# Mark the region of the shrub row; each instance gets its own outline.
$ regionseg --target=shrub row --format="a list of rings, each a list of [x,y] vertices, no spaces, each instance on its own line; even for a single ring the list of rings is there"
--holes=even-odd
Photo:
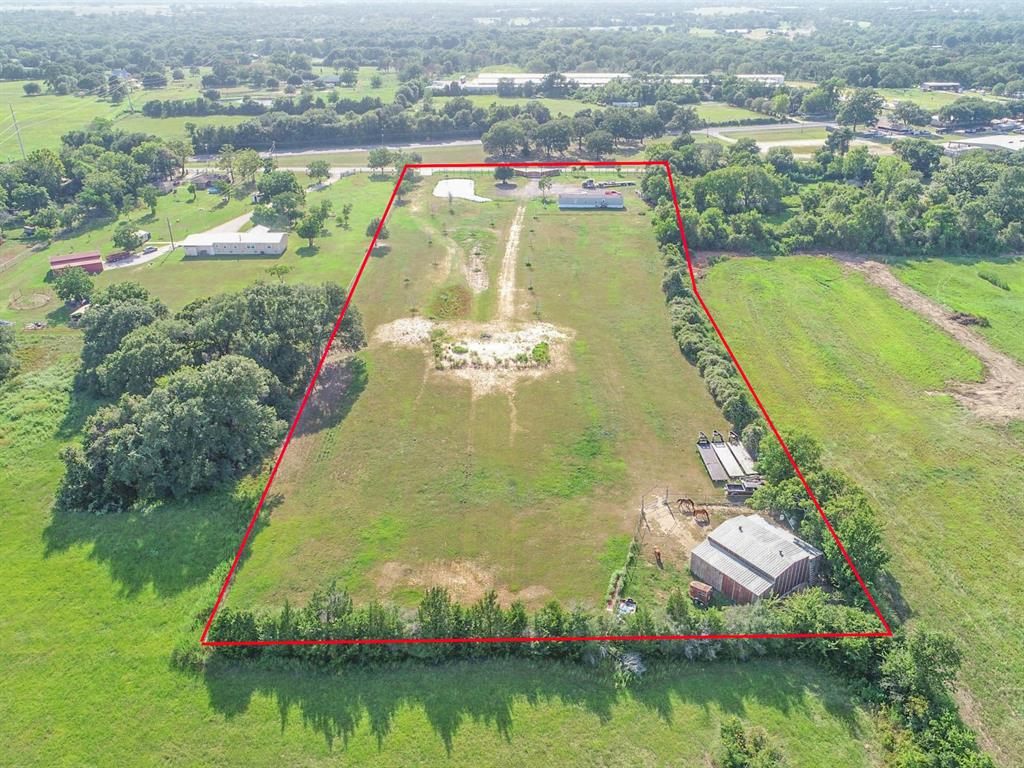
[[[688,273],[678,248],[671,243],[660,248],[665,256],[666,269],[662,285],[670,312],[673,335],[686,359],[697,367],[711,395],[738,434],[758,420],[758,415],[744,384],[717,334],[709,323],[690,286]]]

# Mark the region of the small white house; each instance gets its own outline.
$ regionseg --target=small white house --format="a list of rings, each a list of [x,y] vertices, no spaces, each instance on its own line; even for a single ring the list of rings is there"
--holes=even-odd
[[[188,236],[181,243],[186,256],[215,256],[280,255],[287,249],[288,234],[284,232],[272,232],[255,228],[246,232],[201,233]]]

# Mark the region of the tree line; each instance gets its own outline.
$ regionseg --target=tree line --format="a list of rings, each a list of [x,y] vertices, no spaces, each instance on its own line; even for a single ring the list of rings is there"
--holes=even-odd
[[[833,131],[810,160],[798,160],[788,148],[773,148],[762,156],[754,140],[742,139],[725,148],[714,144],[697,144],[687,135],[648,151],[650,158],[669,161],[675,179],[688,245],[696,248],[779,254],[799,251],[832,249],[903,256],[939,256],[1011,252],[1024,247],[1024,155],[1003,151],[973,150],[954,159],[944,158],[941,146],[917,137],[893,142],[893,156],[872,156],[864,146],[852,146],[853,131],[842,128]],[[664,172],[656,168],[647,174],[641,185],[645,197],[656,206],[652,222],[661,242],[677,241],[679,232]]]
[[[53,92],[70,93],[104,84],[110,70],[126,69],[132,76],[150,80],[202,65],[213,68],[206,85],[215,87],[315,79],[312,61],[321,60],[344,75],[359,66],[375,66],[411,77],[443,77],[501,63],[532,72],[610,71],[670,74],[692,72],[780,72],[792,79],[820,82],[835,76],[856,87],[907,87],[928,80],[953,80],[969,87],[989,87],[1010,94],[1024,90],[1024,25],[1011,8],[983,2],[967,14],[950,14],[939,7],[930,12],[848,0],[825,8],[802,2],[760,13],[743,12],[717,18],[651,5],[539,6],[532,25],[493,27],[478,24],[460,9],[433,3],[407,9],[400,16],[380,7],[362,6],[357,14],[324,15],[314,8],[264,8],[257,17],[244,9],[226,9],[215,17],[187,8],[171,17],[122,14],[115,26],[102,15],[19,9],[5,15],[5,47],[0,53],[0,77],[7,79],[42,79]],[[727,33],[736,26],[802,29],[802,34],[778,34],[757,41]],[[485,12],[511,22],[512,10],[488,8]],[[714,33],[702,36],[690,33],[696,25]]]
[[[519,638],[508,642],[341,644],[198,647],[194,639],[175,650],[174,661],[181,666],[203,666],[213,655],[239,663],[294,669],[295,665],[334,670],[353,665],[405,662],[436,663],[456,659],[517,657],[588,666],[621,682],[641,688],[648,663],[741,662],[757,658],[804,659],[820,665],[845,679],[866,702],[876,705],[897,734],[888,747],[894,764],[988,768],[995,764],[979,750],[974,734],[961,722],[951,695],[962,657],[957,641],[944,632],[897,630],[893,638],[778,638],[721,641],[709,639],[637,641],[625,637],[657,635],[769,634],[877,631],[878,619],[852,607],[837,604],[819,589],[810,589],[787,598],[725,609],[698,609],[678,590],[671,594],[663,611],[655,615],[643,606],[628,617],[614,617],[603,611],[567,610],[554,600],[531,613],[519,602],[502,607],[493,591],[466,607],[455,601],[444,588],[429,588],[413,612],[404,612],[378,601],[357,606],[346,592],[333,583],[315,591],[303,607],[286,606],[275,612],[224,607],[217,613],[208,638],[213,641],[272,641],[284,639],[382,639]],[[548,638],[608,636],[611,640],[559,641]],[[199,609],[193,635],[209,613]]]

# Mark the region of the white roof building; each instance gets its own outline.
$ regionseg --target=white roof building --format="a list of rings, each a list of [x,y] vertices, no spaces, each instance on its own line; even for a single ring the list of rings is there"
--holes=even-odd
[[[453,82],[457,82],[464,93],[495,93],[501,83],[508,83],[518,87],[528,84],[539,85],[548,75],[544,73],[521,73],[496,72],[492,73],[481,73],[472,78],[462,77],[455,81],[449,80],[436,80],[430,86],[435,91],[442,91]],[[632,76],[627,73],[581,72],[566,72],[561,74],[568,80],[576,82],[581,88],[590,88],[603,86],[617,79],[627,80]],[[755,81],[771,86],[781,86],[786,79],[783,74],[735,74],[736,79]],[[682,74],[663,76],[669,81],[676,84],[691,84],[705,79],[710,76],[706,74]],[[663,77],[652,73],[651,78]]]
[[[287,248],[288,233],[283,232],[272,232],[263,227],[255,227],[247,232],[210,232],[190,235],[179,243],[184,248],[186,256],[253,255],[281,255]]]

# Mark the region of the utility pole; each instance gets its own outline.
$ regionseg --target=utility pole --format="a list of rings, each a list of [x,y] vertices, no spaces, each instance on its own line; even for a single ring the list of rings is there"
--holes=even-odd
[[[20,130],[12,104],[9,104],[13,122],[18,140],[23,160],[27,159]]]
[[[175,246],[171,224],[169,217],[167,217],[166,222],[168,227],[169,237],[171,244],[171,249],[174,250]]]

